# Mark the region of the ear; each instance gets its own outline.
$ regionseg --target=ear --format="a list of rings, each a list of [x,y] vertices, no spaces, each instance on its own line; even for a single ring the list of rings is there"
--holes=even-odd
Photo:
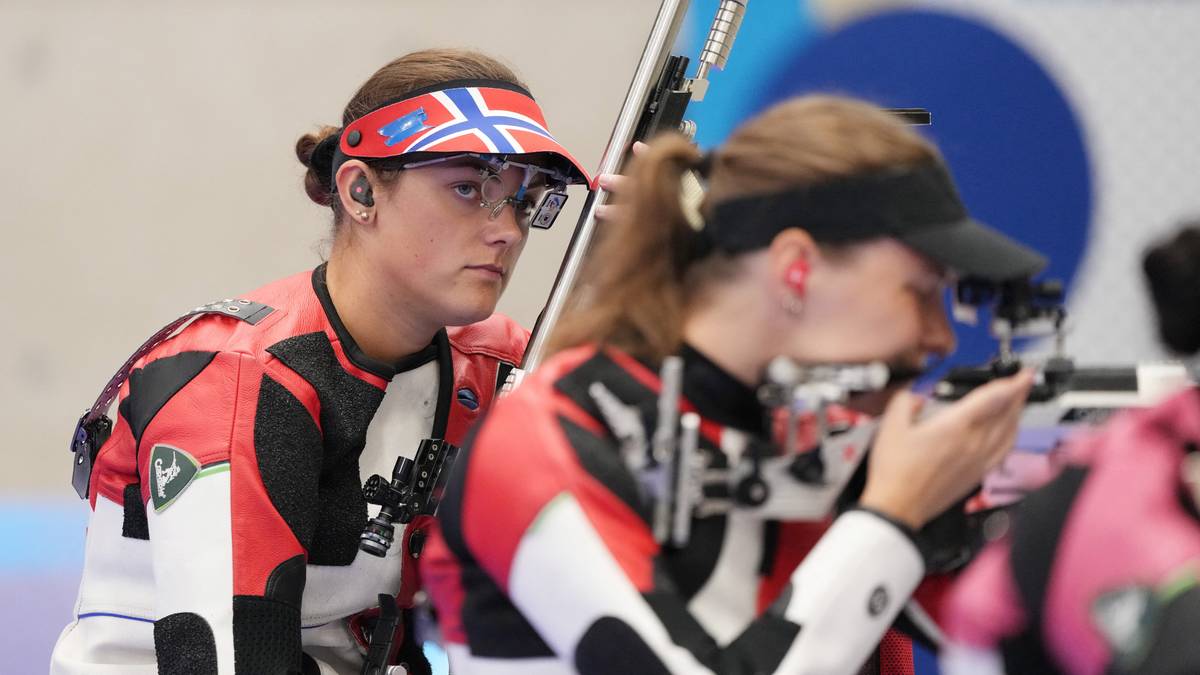
[[[793,296],[801,300],[805,293],[808,275],[814,266],[821,264],[821,254],[818,246],[809,233],[799,228],[789,228],[776,235],[767,251],[770,284],[781,297]]]
[[[369,212],[374,204],[373,196],[375,188],[374,174],[366,164],[358,160],[349,160],[340,166],[334,178],[337,194],[343,211],[355,220],[364,220],[356,217],[356,213]]]

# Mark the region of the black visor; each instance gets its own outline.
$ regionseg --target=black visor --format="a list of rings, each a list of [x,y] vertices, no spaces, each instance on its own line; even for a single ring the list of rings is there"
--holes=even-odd
[[[712,218],[704,223],[703,233],[717,248],[733,254],[766,247],[780,231],[792,227],[802,228],[820,243],[844,243],[890,236],[964,277],[976,277],[994,282],[1031,277],[1042,270],[1047,262],[1043,256],[969,216],[944,165],[932,162],[910,167],[841,178],[789,190],[734,199],[715,205]]]

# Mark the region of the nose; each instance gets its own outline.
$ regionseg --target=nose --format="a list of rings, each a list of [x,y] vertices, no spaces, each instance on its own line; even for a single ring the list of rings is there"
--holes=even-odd
[[[926,310],[923,323],[922,348],[925,353],[943,357],[953,352],[956,346],[956,337],[942,302],[930,303]]]
[[[501,247],[510,247],[520,243],[525,236],[525,230],[518,222],[513,204],[509,203],[504,205],[494,217],[488,214],[485,234],[486,240],[489,245]]]

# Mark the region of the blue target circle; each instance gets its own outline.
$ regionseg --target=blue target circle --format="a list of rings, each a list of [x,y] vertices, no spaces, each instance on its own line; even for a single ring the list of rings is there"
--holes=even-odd
[[[1083,130],[1064,93],[1042,65],[1016,42],[978,21],[937,11],[885,11],[811,38],[778,55],[777,65],[762,82],[757,111],[793,95],[818,92],[847,94],[888,107],[922,107],[932,111],[933,126],[918,128],[941,148],[972,215],[1040,251],[1051,260],[1043,277],[1060,279],[1070,288],[1086,244],[1093,204],[1092,183]],[[995,345],[983,329],[958,328],[960,347],[952,359],[956,363],[979,363],[994,353]]]

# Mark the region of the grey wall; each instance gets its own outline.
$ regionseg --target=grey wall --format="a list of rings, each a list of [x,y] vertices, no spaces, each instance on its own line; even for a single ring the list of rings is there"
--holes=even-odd
[[[315,266],[330,218],[304,195],[292,148],[296,137],[320,124],[337,122],[347,98],[378,66],[407,51],[434,46],[473,46],[513,65],[537,96],[557,137],[590,169],[597,166],[658,5],[656,0],[551,3],[515,0],[331,2],[179,3],[4,0],[0,7],[0,204],[4,204],[4,246],[0,250],[0,406],[5,432],[0,492],[69,495],[67,439],[77,416],[131,351],[159,327],[200,302],[236,294],[286,274]],[[571,210],[553,232],[535,232],[500,309],[530,326],[548,291],[577,213]]]

